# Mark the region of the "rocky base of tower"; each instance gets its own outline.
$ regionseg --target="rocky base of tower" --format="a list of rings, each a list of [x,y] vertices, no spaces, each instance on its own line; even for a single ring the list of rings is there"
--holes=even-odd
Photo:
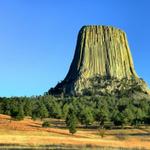
[[[132,97],[137,95],[141,95],[142,96],[138,98],[143,98],[148,96],[149,98],[150,93],[149,89],[148,89],[146,84],[143,79],[135,78],[128,79],[126,78],[119,79],[115,78],[110,78],[96,76],[90,79],[89,80],[89,87],[82,90],[82,94],[85,95],[96,95],[107,96],[124,97],[132,96]]]
[[[94,76],[94,77],[87,79],[84,82],[84,79],[80,80],[78,80],[75,82],[68,83],[68,82],[63,81],[60,83],[58,83],[56,87],[49,90],[48,93],[54,95],[66,95],[79,96],[83,95],[90,96],[94,95],[105,96],[114,96],[119,98],[120,97],[132,97],[140,99],[143,98],[150,98],[150,90],[149,90],[147,85],[142,78],[134,78],[134,77],[130,79],[125,78],[119,79],[116,78],[102,77],[98,75]],[[82,86],[82,90],[81,88]]]

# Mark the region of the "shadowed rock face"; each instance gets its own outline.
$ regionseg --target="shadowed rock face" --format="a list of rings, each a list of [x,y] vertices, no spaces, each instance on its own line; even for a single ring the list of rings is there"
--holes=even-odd
[[[68,73],[65,79],[60,83],[53,89],[50,90],[49,93],[56,93],[75,94],[79,93],[81,94],[84,89],[92,86],[89,79],[93,78],[95,76],[103,77],[111,79],[117,79],[117,83],[120,80],[124,79],[129,80],[133,78],[136,80],[140,80],[137,75],[134,69],[132,58],[125,33],[119,29],[113,28],[115,27],[103,26],[83,26],[79,32],[74,57],[72,62]],[[113,90],[113,86],[112,84],[112,88]]]

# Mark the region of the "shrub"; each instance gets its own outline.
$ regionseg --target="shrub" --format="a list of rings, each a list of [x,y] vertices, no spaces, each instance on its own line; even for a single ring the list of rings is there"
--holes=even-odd
[[[98,135],[102,137],[100,138],[103,138],[106,132],[107,131],[103,128],[98,128]]]
[[[49,121],[45,121],[42,123],[42,127],[50,127],[50,122]]]

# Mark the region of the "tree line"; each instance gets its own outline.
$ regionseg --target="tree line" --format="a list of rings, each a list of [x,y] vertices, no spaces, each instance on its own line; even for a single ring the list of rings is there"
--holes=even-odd
[[[48,95],[43,96],[31,97],[17,97],[5,98],[7,97],[0,98],[0,114],[4,114],[9,115],[13,118],[17,120],[22,120],[26,116],[30,116],[33,120],[38,118],[42,119],[46,118],[50,118],[65,119],[66,125],[69,129],[71,133],[76,133],[76,128],[78,124],[82,125],[86,127],[90,127],[96,125],[101,128],[111,128],[117,126],[138,126],[142,124],[150,124],[150,100],[145,99],[137,100],[130,98],[124,97],[120,98],[105,96],[91,96],[69,97],[56,97]]]

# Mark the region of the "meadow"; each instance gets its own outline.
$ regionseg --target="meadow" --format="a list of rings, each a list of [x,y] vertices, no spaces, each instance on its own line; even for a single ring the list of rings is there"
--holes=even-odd
[[[10,116],[0,114],[0,149],[87,149],[120,150],[146,150],[150,149],[150,126],[142,126],[137,129],[130,128],[130,127],[122,129],[107,129],[100,131],[94,128],[95,127],[86,128],[82,126],[78,126],[77,132],[73,135],[69,133],[68,129],[66,127],[64,120],[60,119],[48,119],[50,123],[50,127],[46,128],[42,127],[43,120],[38,119],[33,121],[30,117],[25,117],[24,120],[18,121],[12,120]]]

